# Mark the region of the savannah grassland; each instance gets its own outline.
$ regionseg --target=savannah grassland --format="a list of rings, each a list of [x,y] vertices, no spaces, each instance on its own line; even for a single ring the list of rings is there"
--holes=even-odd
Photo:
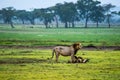
[[[109,46],[120,46],[120,28],[117,27],[113,28],[90,28],[86,29],[82,28],[76,28],[74,29],[70,28],[66,29],[62,28],[52,28],[48,29],[42,28],[30,28],[20,25],[13,29],[9,28],[11,27],[7,25],[1,25],[0,28],[0,80],[120,80],[120,53],[119,49],[90,49],[84,49],[80,50],[77,54],[77,56],[80,56],[84,58],[88,58],[90,62],[84,63],[77,63],[75,64],[67,63],[68,60],[70,60],[70,57],[64,57],[60,56],[59,60],[59,64],[55,62],[55,58],[52,60],[48,59],[51,57],[52,50],[51,48],[56,45],[70,45],[75,42],[80,42],[85,46],[91,46],[89,45],[96,46],[104,46],[102,47]],[[42,49],[41,46],[45,46]]]

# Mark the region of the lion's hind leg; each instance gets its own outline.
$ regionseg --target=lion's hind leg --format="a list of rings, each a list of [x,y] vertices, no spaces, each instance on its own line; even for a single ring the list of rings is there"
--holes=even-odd
[[[58,62],[59,54],[59,52],[55,52],[56,58],[56,62]]]
[[[56,57],[56,62],[58,62],[59,55],[60,51],[59,52],[58,48],[55,48],[54,52]]]

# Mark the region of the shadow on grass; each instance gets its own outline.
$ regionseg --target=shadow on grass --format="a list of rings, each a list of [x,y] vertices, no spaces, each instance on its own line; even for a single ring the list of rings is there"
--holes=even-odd
[[[56,62],[53,60],[48,58],[46,59],[42,59],[28,58],[3,58],[5,59],[0,59],[0,64],[18,64],[31,63],[53,63],[51,64],[56,63],[67,63],[72,64],[81,63],[85,63],[89,61],[89,59],[85,59],[88,61],[84,62],[75,62],[73,63],[65,61]]]
[[[35,59],[31,58],[7,58],[0,60],[0,64],[16,64],[29,63],[39,63],[50,62],[46,59],[37,59],[33,58]]]

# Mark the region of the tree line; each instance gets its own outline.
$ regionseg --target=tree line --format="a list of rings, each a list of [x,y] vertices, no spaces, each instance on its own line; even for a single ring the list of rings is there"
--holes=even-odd
[[[102,21],[106,20],[109,28],[110,28],[111,24],[110,23],[110,19],[112,15],[113,14],[120,15],[120,11],[117,12],[117,11],[112,12],[111,9],[115,7],[114,5],[110,4],[101,5],[101,3],[100,1],[88,0],[78,0],[76,3],[70,2],[58,3],[54,6],[48,7],[49,8],[44,8],[36,9],[36,8],[31,11],[21,10],[16,10],[15,8],[11,7],[2,8],[0,11],[0,20],[1,20],[6,24],[10,24],[12,28],[14,28],[13,21],[13,19],[16,19],[22,22],[22,24],[25,24],[26,21],[28,21],[33,25],[35,25],[35,19],[37,19],[42,22],[43,22],[46,28],[49,28],[49,24],[50,24],[54,21],[56,24],[57,29],[59,26],[59,22],[60,22],[64,23],[64,27],[67,28],[71,27],[70,26],[74,28],[75,26],[75,21],[79,21],[84,20],[85,24],[85,28],[89,27],[88,26],[88,21],[94,21],[92,22],[96,23],[96,27],[100,26],[99,25],[99,23],[104,22]]]

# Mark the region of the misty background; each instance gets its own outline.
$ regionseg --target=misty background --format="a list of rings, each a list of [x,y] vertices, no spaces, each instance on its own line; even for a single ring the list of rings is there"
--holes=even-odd
[[[85,27],[89,26],[87,25],[94,26],[98,25],[99,22],[100,26],[119,26],[120,24],[120,1],[118,0],[99,0],[97,1],[101,2],[95,5],[96,6],[101,5],[99,6],[104,6],[104,7],[110,4],[109,9],[105,11],[102,12],[98,11],[102,14],[101,15],[100,19],[101,18],[96,24],[96,20],[91,17],[92,16],[98,15],[99,14],[95,14],[96,12],[94,13],[95,10],[91,11],[90,14],[85,12],[85,13],[81,13],[82,10],[82,12],[85,11],[77,7],[81,4],[79,4],[78,3],[78,1],[82,1],[83,0],[35,0],[37,1],[33,0],[0,0],[0,22],[1,24],[8,23],[6,24],[11,24],[12,27],[14,23],[15,24],[24,24],[41,25],[45,25],[45,27],[58,27],[58,25],[62,26],[63,27],[71,27],[73,26],[82,27],[80,26]],[[56,10],[60,13],[54,13],[56,12],[54,8],[53,10],[53,7],[60,7],[64,6],[63,8],[67,9],[65,11],[61,9]],[[69,6],[69,4],[73,4],[74,5],[78,4],[79,5],[73,7],[77,8],[76,9],[76,13],[72,13],[72,9],[73,6]],[[11,16],[8,15],[3,12],[2,13],[3,9],[8,10],[8,12],[6,13],[10,14],[9,12],[15,11],[15,13],[13,15],[11,12]],[[23,14],[25,19],[22,19],[23,16],[20,17],[23,11],[24,12],[28,14]],[[76,16],[78,17],[74,17],[74,24],[73,21],[70,17],[71,16]],[[88,21],[86,18],[86,14],[91,16],[88,16]],[[70,7],[70,9],[68,11],[67,7]],[[75,14],[73,15],[69,15],[69,16],[66,14]],[[90,0],[86,0],[84,1],[89,2]],[[5,23],[5,16],[6,18],[7,16],[6,20],[7,20]],[[7,19],[7,18],[11,17],[10,18],[12,19]],[[97,0],[92,0],[94,2]],[[86,8],[89,12],[90,10]],[[104,16],[104,17],[102,16],[103,14]],[[47,15],[42,15],[45,14]],[[62,17],[65,16],[64,18]],[[66,20],[64,19],[67,18]],[[70,11],[71,13],[69,13]],[[21,14],[19,14],[20,12]]]

